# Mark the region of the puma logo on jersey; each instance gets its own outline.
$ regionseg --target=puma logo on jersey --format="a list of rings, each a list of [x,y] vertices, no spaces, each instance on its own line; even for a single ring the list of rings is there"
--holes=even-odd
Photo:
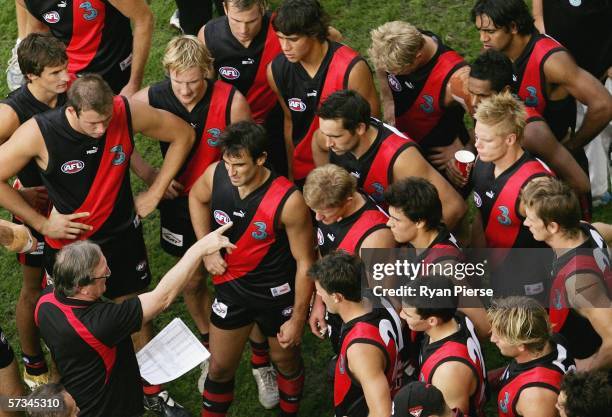
[[[60,21],[60,16],[58,12],[56,11],[51,11],[49,12],[48,12],[43,15],[43,19],[48,23],[52,24],[56,23]]]
[[[79,160],[70,160],[72,161],[65,162],[61,167],[61,171],[66,174],[74,174],[79,172],[83,170],[85,166],[84,162]]]
[[[494,199],[495,193],[492,191],[489,191],[485,192],[486,196],[492,199],[493,197]]]
[[[65,1],[60,1],[57,5],[57,7],[62,8],[68,7],[67,6],[67,2],[64,0]]]
[[[234,211],[233,214],[234,215],[239,217],[244,218],[246,213],[244,211],[240,210],[241,211]]]
[[[241,62],[243,65],[251,65],[255,63],[255,60],[251,58],[246,59]]]
[[[403,84],[407,85],[405,86],[411,89],[414,89],[414,86],[411,82],[407,81]]]
[[[360,173],[356,171],[351,171],[350,174],[351,175],[357,179],[361,178],[360,177]]]
[[[236,68],[227,66],[226,66],[219,68],[219,72],[222,77],[227,79],[230,80],[234,80],[239,78],[240,77],[240,73]]]
[[[335,242],[335,236],[333,234],[329,233],[327,233],[327,236],[329,240],[333,242],[334,240]]]
[[[86,154],[89,155],[97,153],[98,149],[98,148],[94,146],[95,147],[91,147],[93,148],[88,150],[87,149]]]
[[[316,97],[318,93],[316,90],[311,90],[313,91],[306,93],[307,97]]]

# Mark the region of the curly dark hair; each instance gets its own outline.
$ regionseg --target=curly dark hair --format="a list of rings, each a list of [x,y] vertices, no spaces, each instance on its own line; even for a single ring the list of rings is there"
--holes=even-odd
[[[564,406],[565,412],[568,417],[608,417],[612,408],[612,371],[597,370],[599,371],[579,372],[573,372],[566,374],[561,385],[561,391],[565,393],[566,398]]]

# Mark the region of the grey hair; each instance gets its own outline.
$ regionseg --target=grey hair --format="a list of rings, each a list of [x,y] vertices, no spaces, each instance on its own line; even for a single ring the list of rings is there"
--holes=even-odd
[[[65,389],[63,385],[58,383],[48,383],[36,388],[27,398],[30,400],[50,399],[54,401],[57,400],[59,405],[58,407],[53,407],[52,409],[36,407],[26,407],[29,416],[34,417],[62,417],[67,416],[67,408],[64,396]]]
[[[76,293],[78,288],[90,284],[91,282],[90,278],[95,268],[99,263],[103,255],[99,246],[91,241],[85,240],[72,243],[64,247],[58,252],[53,270],[53,280],[55,288],[61,295],[68,297],[72,296]]]

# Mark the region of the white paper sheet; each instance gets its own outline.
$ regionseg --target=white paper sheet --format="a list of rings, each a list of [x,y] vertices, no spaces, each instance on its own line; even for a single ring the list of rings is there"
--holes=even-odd
[[[180,318],[175,318],[146,345],[136,355],[141,375],[149,384],[154,385],[165,383],[173,380],[183,375],[207,359],[211,355],[208,351]]]

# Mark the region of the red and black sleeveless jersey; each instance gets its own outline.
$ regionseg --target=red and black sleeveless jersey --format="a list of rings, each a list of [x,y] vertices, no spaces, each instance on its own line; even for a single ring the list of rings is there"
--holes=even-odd
[[[227,171],[223,163],[219,163],[215,169],[212,190],[211,208],[212,220],[211,225],[213,230],[230,221],[234,224],[225,234],[238,248],[231,253],[224,256],[227,266],[225,273],[212,278],[217,291],[222,291],[226,296],[275,304],[282,304],[287,298],[293,299],[294,282],[296,269],[296,263],[291,253],[288,238],[284,229],[280,227],[280,218],[285,202],[296,189],[294,185],[284,177],[271,174],[269,179],[243,199],[239,195],[238,189],[231,184]]]
[[[246,97],[252,112],[253,119],[258,123],[262,123],[268,114],[277,104],[276,96],[268,84],[266,74],[267,66],[278,54],[282,52],[278,38],[271,25],[272,15],[269,11],[263,17],[261,30],[251,42],[248,47],[243,46],[233,35],[230,29],[227,16],[221,16],[206,23],[204,33],[206,45],[214,59],[214,67],[222,80],[233,85]]]
[[[231,106],[236,89],[230,85],[222,81],[206,80],[207,88],[204,97],[189,112],[173,93],[170,80],[167,79],[151,86],[148,91],[149,104],[154,107],[168,111],[179,117],[191,125],[196,130],[196,140],[185,162],[177,174],[177,179],[184,187],[184,195],[188,194],[195,181],[199,178],[209,165],[221,159],[221,151],[219,147],[219,136],[231,121]],[[160,142],[161,154],[165,157],[169,144],[165,142]]]
[[[36,114],[42,113],[52,109],[46,104],[38,100],[33,96],[28,87],[25,85],[12,92],[3,100],[0,103],[5,104],[10,107],[16,114],[20,124],[24,123]],[[42,181],[35,162],[32,159],[16,176],[23,187],[33,187],[42,185]],[[66,101],[66,93],[58,94],[56,107],[62,107]]]
[[[396,129],[374,118],[371,118],[371,125],[375,127],[378,133],[376,138],[370,147],[361,157],[357,158],[351,153],[347,152],[342,155],[338,155],[330,151],[330,162],[343,167],[357,179],[358,188],[362,189],[367,194],[378,204],[384,208],[388,208],[384,201],[383,193],[393,181],[393,168],[396,160],[404,150],[417,144]]]
[[[348,88],[349,75],[355,64],[364,59],[348,46],[333,42],[328,42],[329,48],[315,76],[311,78],[300,63],[290,63],[283,54],[278,55],[272,62],[272,73],[278,90],[291,113],[292,127],[292,138],[295,148],[293,158],[293,171],[294,179],[299,180],[304,179],[314,167],[311,145],[312,136],[319,126],[318,117],[315,113],[321,103],[331,94],[336,91]]]
[[[60,213],[89,212],[90,216],[80,219],[79,222],[93,226],[93,230],[81,233],[77,239],[90,239],[98,243],[127,228],[135,219],[135,213],[129,173],[129,164],[134,145],[130,111],[127,100],[121,96],[115,96],[113,104],[113,112],[111,121],[104,136],[96,139],[76,131],[70,125],[65,114],[66,106],[34,116],[44,139],[49,158],[47,169],[41,172],[41,177],[47,189],[50,201]],[[47,243],[52,247],[57,249],[73,241],[46,238]]]
[[[549,314],[552,327],[554,332],[562,334],[568,341],[567,345],[574,357],[582,359],[590,356],[598,350],[602,342],[601,337],[593,328],[589,320],[581,315],[569,305],[566,283],[568,279],[577,274],[591,274],[601,278],[610,298],[612,294],[612,271],[608,248],[602,236],[589,223],[581,223],[581,229],[587,237],[586,241],[579,246],[566,252],[554,260],[551,273],[552,281],[549,297]]]
[[[383,298],[372,301],[373,305],[372,311],[343,324],[341,334],[341,348],[336,363],[334,381],[334,403],[336,416],[359,417],[366,417],[369,413],[362,387],[350,372],[350,364],[347,357],[348,348],[356,343],[363,343],[375,346],[382,351],[386,359],[384,372],[390,387],[391,398],[401,386],[402,367],[401,360],[401,353],[404,348],[404,341],[401,328],[401,321],[390,302]]]
[[[484,416],[484,407],[486,400],[486,370],[483,356],[479,341],[476,336],[474,326],[470,319],[459,311],[454,318],[460,330],[445,338],[431,343],[428,335],[424,334],[419,361],[420,366],[419,381],[432,384],[433,375],[439,366],[449,361],[461,362],[471,369],[477,382],[476,391],[470,396],[470,410],[462,410],[471,416]]]
[[[132,33],[129,19],[120,12],[107,0],[25,0],[26,7],[33,16],[44,24],[49,27],[52,34],[66,44],[66,51],[69,59],[68,70],[70,74],[89,73],[97,73],[106,79],[105,74],[119,69],[123,71],[131,65],[132,41]]]
[[[335,223],[327,225],[321,222],[317,222],[317,241],[321,255],[324,256],[335,250],[342,250],[351,254],[359,254],[360,249],[363,242],[370,234],[377,230],[385,228],[388,220],[388,216],[366,196],[363,196],[365,204],[355,212]]]
[[[530,387],[538,387],[549,389],[558,394],[564,374],[570,370],[575,369],[574,361],[566,348],[560,343],[556,343],[554,339],[550,342],[553,346],[552,352],[544,356],[534,360],[520,364],[513,360],[507,367],[501,377],[502,386],[499,392],[497,401],[498,415],[501,417],[519,417],[516,408],[517,403],[523,390]]]
[[[562,140],[575,117],[574,99],[570,96],[557,101],[551,101],[548,97],[544,72],[544,64],[550,55],[559,51],[565,51],[569,53],[564,47],[551,37],[535,32],[531,35],[530,40],[521,54],[515,61],[515,75],[516,81],[513,86],[513,90],[524,102],[527,107],[531,107],[544,117],[557,138]]]
[[[433,38],[438,44],[437,51],[426,65],[407,75],[398,75],[388,74],[388,84],[393,96],[395,112],[395,125],[400,131],[404,132],[416,141],[426,150],[433,146],[446,146],[452,142],[458,137],[465,137],[463,119],[464,110],[458,106],[445,109],[444,104],[446,86],[453,73],[467,64],[459,54],[442,43],[439,37],[430,32],[423,32],[424,35]]]
[[[429,247],[419,254],[417,258],[417,263],[422,261],[426,264],[434,264],[448,262],[458,263],[464,261],[464,255],[454,235],[448,231],[444,225]]]

